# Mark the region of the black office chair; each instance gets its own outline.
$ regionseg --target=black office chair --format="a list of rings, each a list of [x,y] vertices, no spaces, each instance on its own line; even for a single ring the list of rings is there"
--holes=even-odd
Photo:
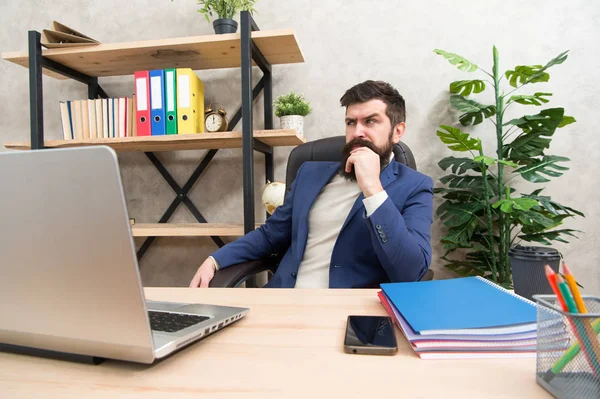
[[[342,157],[342,149],[346,141],[345,136],[336,136],[321,139],[305,143],[297,147],[292,150],[288,159],[286,174],[286,190],[290,190],[299,168],[306,161],[341,161]],[[230,266],[216,272],[214,279],[209,283],[210,287],[236,287],[257,274],[266,271],[274,273],[278,265],[279,258],[268,258],[259,260],[246,262]],[[416,170],[416,163],[413,154],[405,143],[401,142],[394,145],[393,151],[396,161],[400,162]],[[428,270],[421,280],[432,280],[434,274],[432,270]]]

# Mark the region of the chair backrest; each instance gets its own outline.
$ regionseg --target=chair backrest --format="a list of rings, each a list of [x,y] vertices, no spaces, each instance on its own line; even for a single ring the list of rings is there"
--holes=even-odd
[[[286,174],[286,191],[289,191],[299,168],[306,161],[325,161],[340,162],[342,158],[342,149],[346,141],[345,136],[335,136],[308,142],[296,147],[292,150],[288,159]],[[416,163],[413,155],[409,147],[404,142],[400,142],[394,145],[393,149],[395,160],[404,164],[416,170]]]

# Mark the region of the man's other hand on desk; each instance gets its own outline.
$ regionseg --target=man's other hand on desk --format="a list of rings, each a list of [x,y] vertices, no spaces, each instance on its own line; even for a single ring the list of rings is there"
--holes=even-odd
[[[213,278],[215,274],[216,268],[215,262],[209,256],[202,264],[197,271],[191,282],[189,286],[191,288],[209,288],[209,283]]]

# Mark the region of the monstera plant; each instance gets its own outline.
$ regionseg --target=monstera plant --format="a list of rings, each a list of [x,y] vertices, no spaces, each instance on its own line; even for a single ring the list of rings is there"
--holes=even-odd
[[[458,123],[440,126],[436,134],[448,148],[465,155],[444,157],[438,164],[448,174],[439,179],[444,186],[434,191],[444,199],[437,210],[445,229],[441,242],[445,252],[442,257],[448,268],[463,276],[479,275],[507,287],[512,287],[511,271],[508,253],[515,240],[550,245],[552,241],[567,242],[567,236],[575,237],[575,230],[560,227],[565,219],[583,213],[554,201],[539,188],[523,194],[514,188],[528,185],[518,184],[520,179],[537,184],[545,183],[560,176],[568,169],[565,164],[570,158],[547,154],[553,136],[558,129],[576,121],[573,117],[564,115],[564,108],[546,108],[536,113],[535,108],[544,106],[553,94],[546,92],[535,92],[531,94],[520,94],[516,91],[541,82],[549,82],[548,69],[567,60],[567,52],[562,53],[544,65],[519,65],[503,73],[499,72],[499,58],[497,48],[493,47],[493,69],[489,72],[459,55],[440,50],[434,50],[460,70],[469,73],[480,72],[481,79],[454,81],[449,85],[451,106],[459,111]],[[516,104],[532,107],[532,113],[506,121],[507,110]],[[484,104],[470,97],[485,91],[488,87],[494,91],[495,104]],[[495,142],[495,148],[484,148],[483,141]],[[495,137],[482,141],[481,136],[494,132]],[[490,125],[489,129],[473,126],[485,123]],[[471,133],[462,131],[468,125]]]

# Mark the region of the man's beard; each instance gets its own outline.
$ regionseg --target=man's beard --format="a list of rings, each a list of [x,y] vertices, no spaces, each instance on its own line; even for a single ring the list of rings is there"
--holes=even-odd
[[[369,141],[359,138],[354,139],[347,143],[345,145],[342,150],[342,158],[340,168],[338,173],[347,180],[356,181],[356,177],[354,165],[351,165],[351,172],[345,172],[346,164],[352,150],[356,146],[363,146],[368,148],[380,156],[380,170],[382,170],[389,162],[393,149],[392,135],[390,134],[389,140],[385,146],[381,148],[376,146],[375,144]]]

